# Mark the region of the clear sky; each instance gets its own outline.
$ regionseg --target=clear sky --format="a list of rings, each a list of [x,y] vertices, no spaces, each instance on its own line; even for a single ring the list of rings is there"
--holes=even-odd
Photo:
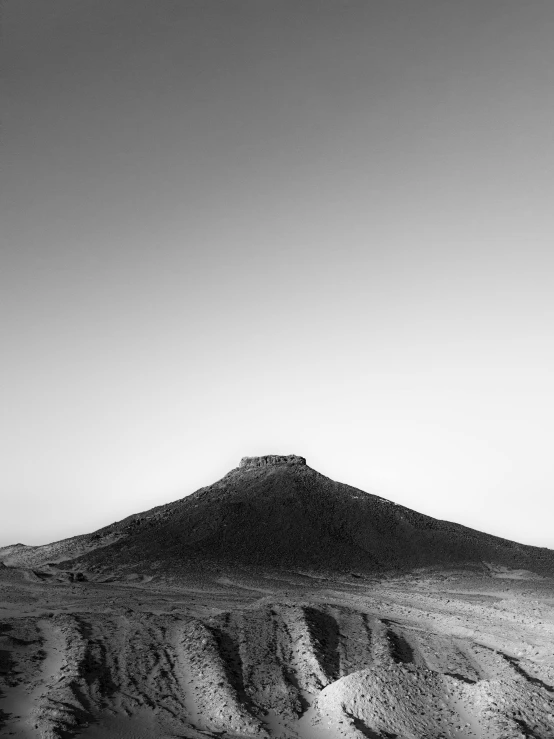
[[[1,57],[0,330],[0,543],[42,543],[95,529],[119,518],[186,495],[224,475],[243,455],[297,453],[322,473],[423,512],[526,543],[554,548],[554,13],[550,0],[3,0]]]

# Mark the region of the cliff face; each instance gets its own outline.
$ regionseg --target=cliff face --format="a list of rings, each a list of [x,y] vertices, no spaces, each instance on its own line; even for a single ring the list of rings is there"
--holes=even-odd
[[[306,459],[296,455],[287,455],[283,456],[277,455],[265,455],[267,456],[247,457],[242,457],[240,464],[240,468],[249,468],[282,465],[306,465]]]

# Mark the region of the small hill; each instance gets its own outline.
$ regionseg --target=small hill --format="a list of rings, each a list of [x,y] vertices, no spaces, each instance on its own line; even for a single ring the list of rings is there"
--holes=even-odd
[[[239,565],[314,571],[349,571],[357,573],[374,573],[425,567],[449,567],[472,565],[530,570],[540,574],[552,574],[554,570],[554,552],[513,542],[452,523],[435,519],[326,477],[308,466],[304,458],[296,456],[268,456],[243,459],[240,465],[215,483],[175,502],[134,515],[91,534],[40,547],[19,547],[0,549],[0,560],[11,566],[40,566],[50,562],[62,562],[76,569],[99,570],[121,568],[143,572],[174,573],[197,567]]]

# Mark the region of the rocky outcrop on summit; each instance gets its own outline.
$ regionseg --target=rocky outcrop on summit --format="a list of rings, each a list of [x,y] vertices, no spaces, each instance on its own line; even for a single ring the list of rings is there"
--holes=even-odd
[[[288,455],[284,456],[274,455],[265,455],[267,456],[249,457],[242,457],[240,464],[240,468],[262,467],[279,465],[284,464],[293,465],[291,464],[302,465],[306,465],[306,458],[295,455]]]
[[[482,570],[497,567],[529,570],[541,574],[552,574],[554,570],[554,552],[513,542],[473,530],[457,524],[438,520],[328,478],[309,467],[302,457],[267,456],[248,459],[217,482],[175,502],[127,518],[91,534],[26,552],[25,566],[35,566],[55,560],[80,571],[107,571],[117,567],[147,574],[176,573],[209,567],[250,566],[304,571],[378,573],[425,567],[477,566]],[[14,552],[7,563],[17,566],[17,556]]]

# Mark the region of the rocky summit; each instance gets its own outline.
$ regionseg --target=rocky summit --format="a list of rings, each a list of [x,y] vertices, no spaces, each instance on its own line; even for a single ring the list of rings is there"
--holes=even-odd
[[[242,457],[240,464],[240,468],[260,467],[280,465],[306,465],[306,458],[295,455],[265,455],[267,456],[247,457]]]

